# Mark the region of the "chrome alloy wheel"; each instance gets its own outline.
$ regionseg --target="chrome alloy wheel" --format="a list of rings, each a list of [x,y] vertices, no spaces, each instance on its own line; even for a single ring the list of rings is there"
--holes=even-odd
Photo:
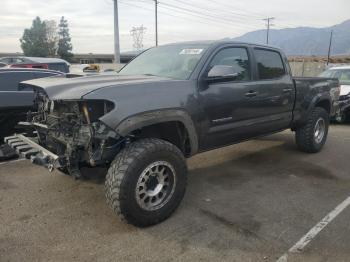
[[[171,198],[175,190],[176,182],[176,174],[175,170],[171,164],[165,161],[157,161],[147,166],[143,171],[138,180],[136,187],[136,199],[139,206],[144,210],[151,211],[159,209],[165,205]]]
[[[325,135],[326,129],[326,124],[324,119],[323,118],[319,118],[316,123],[314,130],[314,138],[316,143],[319,144],[321,143]]]

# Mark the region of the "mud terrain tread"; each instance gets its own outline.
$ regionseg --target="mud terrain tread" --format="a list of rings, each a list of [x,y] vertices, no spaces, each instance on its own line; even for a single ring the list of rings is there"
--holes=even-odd
[[[169,142],[158,139],[149,138],[136,141],[128,145],[118,154],[108,170],[105,182],[105,196],[108,204],[121,219],[136,226],[147,226],[161,222],[171,215],[174,210],[167,212],[162,216],[146,221],[140,221],[132,215],[123,206],[127,205],[126,200],[127,202],[126,192],[130,186],[128,176],[130,173],[135,172],[136,165],[142,162],[142,156],[161,150],[170,152],[178,157],[185,164],[181,168],[186,174],[187,170],[186,164],[184,156],[178,148]],[[181,199],[178,199],[178,202],[181,202],[183,195],[182,193]]]
[[[300,150],[304,152],[311,153],[315,153],[319,152],[322,148],[326,140],[328,132],[329,119],[329,115],[327,111],[323,108],[319,107],[315,107],[308,118],[306,124],[302,127],[296,130],[296,143],[299,149]],[[319,117],[323,117],[325,119],[326,123],[326,133],[324,138],[320,145],[316,145],[314,141],[314,129],[316,122],[317,121]]]

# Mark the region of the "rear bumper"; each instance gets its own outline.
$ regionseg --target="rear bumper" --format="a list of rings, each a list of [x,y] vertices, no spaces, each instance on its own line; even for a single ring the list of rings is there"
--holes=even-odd
[[[25,158],[30,159],[32,163],[43,166],[47,167],[51,172],[55,168],[61,167],[59,159],[59,156],[51,152],[38,144],[33,140],[20,134],[8,137],[5,137],[4,141],[20,155]]]

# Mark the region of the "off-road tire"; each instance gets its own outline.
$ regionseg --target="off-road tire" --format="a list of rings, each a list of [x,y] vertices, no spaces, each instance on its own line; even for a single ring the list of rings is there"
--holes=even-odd
[[[323,108],[319,107],[315,107],[310,114],[305,125],[301,127],[296,130],[296,143],[299,149],[304,152],[311,153],[316,153],[320,151],[324,145],[327,139],[329,123],[329,113]],[[321,117],[325,122],[325,132],[322,141],[317,142],[314,135],[315,133],[315,127],[317,122]]]
[[[168,218],[176,209],[179,205],[184,196],[187,180],[187,170],[186,161],[181,151],[174,145],[168,142],[158,139],[149,138],[136,141],[126,146],[116,157],[112,163],[107,173],[105,184],[105,196],[109,205],[122,220],[139,227],[144,227],[153,225],[161,222]],[[140,176],[147,166],[156,161],[166,161],[171,164],[175,171],[176,181],[174,191],[168,201],[163,206],[156,210],[149,211],[141,208],[136,199],[136,186]]]

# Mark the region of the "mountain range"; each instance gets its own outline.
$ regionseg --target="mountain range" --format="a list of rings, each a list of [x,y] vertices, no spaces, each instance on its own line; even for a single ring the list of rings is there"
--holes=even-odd
[[[331,51],[331,55],[350,55],[350,19],[340,24],[325,28],[304,27],[280,29],[270,29],[270,45],[279,47],[288,55],[305,55],[309,56],[313,55],[318,56],[327,56],[331,32],[333,29],[333,42]],[[254,43],[261,44],[266,44],[266,30],[257,30],[236,38],[232,40]]]

